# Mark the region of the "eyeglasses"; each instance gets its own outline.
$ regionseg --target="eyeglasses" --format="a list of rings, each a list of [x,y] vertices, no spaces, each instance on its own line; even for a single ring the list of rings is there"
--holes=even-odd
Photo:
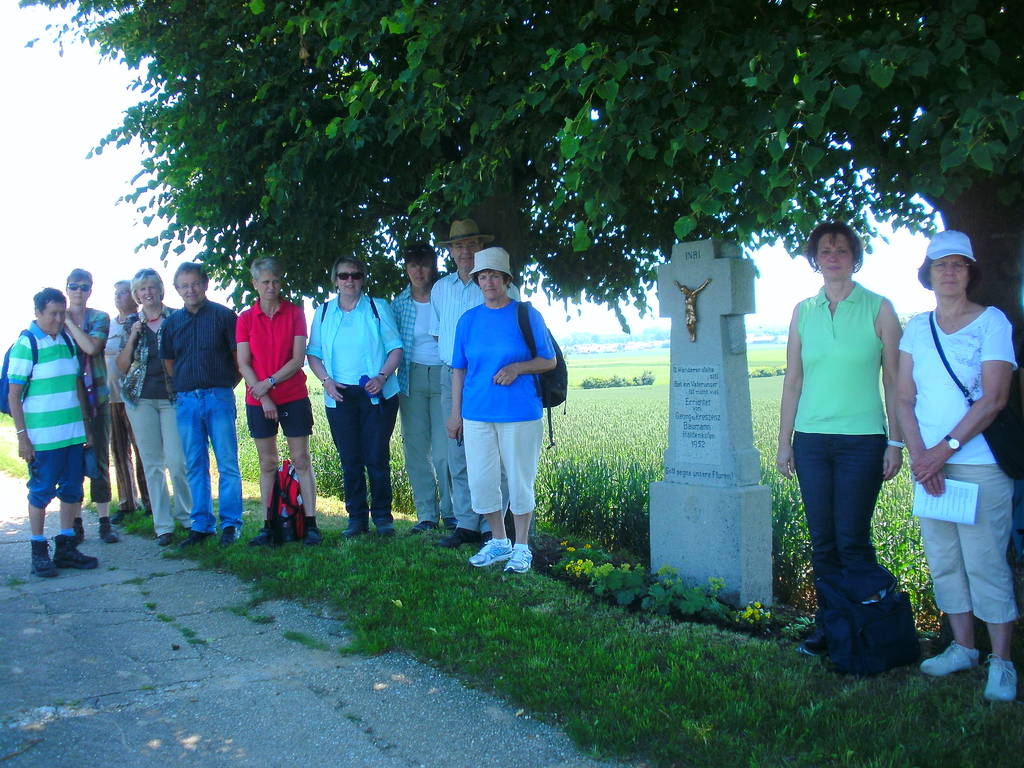
[[[355,272],[336,272],[336,278],[341,281],[356,280],[362,280],[364,276],[364,272]]]
[[[92,284],[86,283],[68,283],[66,288],[70,291],[78,291],[87,292],[92,290]]]

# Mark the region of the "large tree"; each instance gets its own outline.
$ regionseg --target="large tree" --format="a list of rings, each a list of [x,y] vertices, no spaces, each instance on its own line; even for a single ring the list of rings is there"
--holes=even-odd
[[[451,217],[474,213],[509,245],[525,278],[564,298],[641,303],[653,269],[678,238],[721,237],[748,245],[780,240],[795,250],[816,221],[847,218],[869,234],[876,220],[927,228],[930,206],[972,237],[986,276],[976,298],[1002,307],[1020,328],[1024,217],[1021,150],[1024,139],[1024,15],[1016,4],[975,0],[855,1],[763,0],[630,0],[496,0],[486,3],[415,0],[79,0],[36,0],[54,6],[75,5],[75,20],[64,33],[83,33],[105,53],[139,69],[140,102],[103,144],[141,139],[149,153],[136,198],[141,207],[170,221],[159,240],[171,247],[197,240],[207,261],[221,277],[235,277],[257,253],[278,252],[294,264],[290,281],[305,293],[318,293],[331,256],[346,251],[367,254],[381,282],[396,280],[395,245],[407,238],[443,231]]]

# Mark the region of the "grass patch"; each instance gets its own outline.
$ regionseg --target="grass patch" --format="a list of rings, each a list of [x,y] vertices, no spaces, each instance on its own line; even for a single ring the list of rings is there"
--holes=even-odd
[[[764,766],[873,765],[1015,765],[1024,716],[1021,706],[988,706],[981,701],[981,673],[940,680],[926,679],[911,667],[866,680],[832,675],[822,663],[795,655],[791,644],[755,639],[704,625],[675,623],[606,606],[560,582],[535,574],[509,576],[496,569],[474,570],[465,562],[469,550],[449,551],[432,546],[434,535],[342,542],[337,528],[325,529],[325,544],[315,549],[283,548],[253,552],[244,547],[206,548],[189,554],[207,567],[226,569],[255,584],[262,598],[315,598],[345,616],[354,634],[353,646],[343,652],[375,653],[403,649],[482,688],[492,690],[545,719],[559,724],[584,748],[604,754],[643,758],[662,765]],[[325,646],[302,632],[285,632],[284,638],[312,647]],[[956,728],[920,725],[956,722]]]
[[[27,583],[27,581],[18,577],[14,576],[8,576],[5,582],[5,586],[10,587],[14,587],[22,585]]]
[[[170,623],[174,622],[174,618],[162,613],[157,613],[156,618],[160,621]]]
[[[303,632],[293,631],[289,630],[282,633],[282,636],[286,639],[300,644],[312,649],[323,650],[329,650],[329,646],[325,643],[314,638]]]
[[[277,620],[274,616],[267,614],[252,613],[252,608],[259,604],[260,600],[252,600],[245,604],[229,607],[228,610],[232,613],[238,616],[243,617],[256,624],[270,624]]]
[[[154,610],[156,608],[157,604],[156,602],[149,601],[144,604],[146,608],[150,610]]]
[[[143,577],[135,577],[126,580],[121,583],[129,585],[142,585],[147,580]]]

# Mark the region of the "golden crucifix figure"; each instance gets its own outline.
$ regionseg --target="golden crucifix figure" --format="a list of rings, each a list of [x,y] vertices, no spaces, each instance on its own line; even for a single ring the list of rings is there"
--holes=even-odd
[[[711,278],[707,278],[697,289],[691,289],[677,281],[673,281],[684,297],[685,309],[685,321],[691,342],[696,342],[697,338],[696,334],[697,320],[696,301],[699,294],[712,282]]]

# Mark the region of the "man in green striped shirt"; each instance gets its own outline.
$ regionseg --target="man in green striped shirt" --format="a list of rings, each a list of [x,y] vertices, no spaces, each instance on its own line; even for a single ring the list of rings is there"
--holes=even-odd
[[[73,527],[73,520],[80,512],[83,495],[84,447],[88,440],[84,418],[85,397],[75,345],[64,330],[67,303],[63,293],[48,287],[34,296],[36,319],[11,348],[8,369],[10,411],[17,431],[19,455],[29,467],[28,499],[32,552],[32,572],[43,577],[57,576],[57,568],[97,568],[98,560],[78,552]],[[55,496],[60,499],[61,533],[55,539],[55,552],[51,561],[44,531],[45,510]]]

